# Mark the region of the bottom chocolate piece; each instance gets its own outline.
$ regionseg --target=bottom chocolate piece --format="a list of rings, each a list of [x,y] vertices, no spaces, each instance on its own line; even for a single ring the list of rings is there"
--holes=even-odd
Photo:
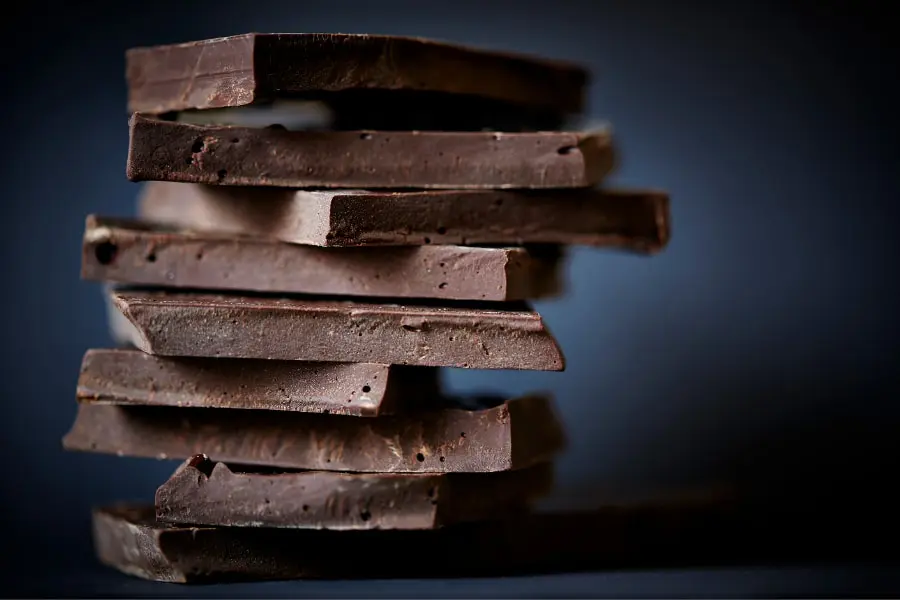
[[[526,510],[530,503],[550,491],[553,483],[553,463],[544,463],[530,468],[497,473],[416,474],[344,473],[325,471],[274,472],[270,469],[245,469],[214,462],[201,454],[188,459],[156,492],[156,515],[160,521],[201,525],[347,530],[388,529],[435,529],[454,523],[503,518]]]
[[[572,572],[631,567],[677,567],[817,561],[842,558],[881,559],[897,557],[897,550],[891,544],[873,544],[874,528],[887,542],[898,530],[896,517],[889,514],[842,520],[831,510],[772,512],[741,509],[736,503],[717,500],[683,504],[616,507],[581,512],[520,515],[503,521],[462,524],[431,531],[343,531],[221,527],[192,527],[161,524],[154,519],[154,506],[124,505],[94,510],[93,533],[98,560],[125,573],[150,580],[185,583],[312,578],[414,578],[509,575]]]
[[[696,546],[703,538],[694,531],[701,522],[696,518],[654,515],[636,521],[618,510],[583,513],[522,515],[501,521],[461,524],[437,530],[413,531],[383,530],[357,531],[302,530],[228,527],[194,527],[164,524],[155,520],[153,507],[123,505],[94,511],[93,532],[96,552],[101,562],[126,573],[151,580],[181,583],[313,578],[351,578],[489,576],[521,573],[573,571],[598,568],[625,557],[651,557],[666,545],[671,549],[686,543]],[[655,538],[649,541],[645,531],[647,524],[654,528]],[[676,558],[686,556],[679,547]],[[706,514],[709,523],[718,521]]]

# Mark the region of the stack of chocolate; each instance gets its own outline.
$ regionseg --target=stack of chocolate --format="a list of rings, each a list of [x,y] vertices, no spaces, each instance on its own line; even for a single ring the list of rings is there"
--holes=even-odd
[[[157,491],[155,506],[116,506],[95,511],[94,534],[99,560],[136,576],[172,581],[233,576],[260,578],[362,574],[369,565],[386,565],[385,543],[417,544],[422,556],[438,557],[467,541],[473,542],[471,566],[528,568],[538,546],[563,556],[556,523],[528,512],[552,484],[552,462],[566,441],[550,398],[538,395],[505,401],[451,398],[441,388],[440,368],[564,370],[564,359],[554,337],[526,301],[560,294],[563,245],[580,244],[653,253],[668,240],[668,197],[662,192],[613,190],[596,187],[615,165],[609,131],[573,132],[559,130],[581,110],[588,74],[575,66],[415,39],[364,35],[250,34],[176,45],[133,49],[126,54],[131,118],[127,175],[144,184],[135,221],[88,216],[84,237],[82,277],[107,283],[117,338],[132,348],[89,350],[80,371],[77,420],[64,440],[66,449],[185,461]],[[366,566],[340,552],[323,552],[321,546],[367,548]],[[420,575],[444,565],[411,562],[405,574]]]

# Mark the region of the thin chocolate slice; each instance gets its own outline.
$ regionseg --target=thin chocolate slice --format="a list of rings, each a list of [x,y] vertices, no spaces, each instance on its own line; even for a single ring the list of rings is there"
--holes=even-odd
[[[407,474],[338,473],[325,471],[282,472],[270,473],[211,462],[204,454],[187,459],[156,492],[156,514],[159,521],[200,525],[348,530],[385,529],[434,529],[456,523],[504,518],[528,508],[532,501],[549,492],[553,482],[552,463],[545,463],[524,469],[499,473]]]
[[[167,357],[156,357],[137,350],[117,349],[93,349],[86,352],[82,363],[77,390],[77,399],[116,404],[292,411],[372,417],[395,412],[403,405],[429,407],[441,404],[439,370],[427,367],[407,367],[360,363],[313,363],[309,362]]]
[[[220,290],[406,298],[439,298],[457,300],[511,301],[551,296],[561,290],[559,255],[547,258],[529,253],[525,248],[489,248],[453,246],[387,247],[373,249],[359,248],[321,248],[229,234],[177,232],[147,223],[99,218],[92,215],[87,218],[82,250],[82,275],[83,279],[143,285]]]
[[[617,248],[640,252],[657,252],[667,245],[670,235],[669,195],[663,191],[602,189],[529,191],[514,190],[424,191],[308,191],[288,189],[193,185],[167,182],[147,182],[139,198],[139,213],[142,218],[176,227],[269,237],[288,242],[321,246],[416,245],[425,244],[517,244],[542,243]]]
[[[175,44],[129,49],[125,55],[130,111],[159,113],[192,109],[238,106],[269,101],[279,96],[295,96],[318,92],[336,92],[359,90],[434,92],[479,97],[566,113],[580,112],[589,76],[585,70],[573,64],[516,54],[485,50],[413,37],[330,33],[272,34],[249,33],[241,35]]]
[[[228,357],[333,362],[355,362],[482,369],[564,370],[564,356],[539,315],[522,303],[485,303],[449,306],[381,304],[336,300],[136,291],[112,291],[116,305],[134,325],[138,336],[133,345],[146,352],[166,356]]]
[[[131,181],[152,180],[237,186],[355,188],[416,188],[485,189],[508,188],[585,188],[599,183],[614,167],[614,152],[610,133],[546,132],[520,133],[409,131],[291,131],[281,128],[256,128],[194,125],[150,118],[137,113],[130,118],[130,141],[126,172]]]
[[[202,453],[219,462],[296,469],[393,473],[493,472],[524,468],[550,460],[565,447],[566,439],[550,399],[543,397],[528,397],[478,411],[455,409],[425,410],[371,419],[313,413],[118,405],[80,401],[75,424],[62,441],[65,449],[141,457],[183,460]]]

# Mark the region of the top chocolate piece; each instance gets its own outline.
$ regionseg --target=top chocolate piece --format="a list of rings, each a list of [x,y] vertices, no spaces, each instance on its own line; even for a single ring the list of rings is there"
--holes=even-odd
[[[126,53],[129,111],[159,114],[172,111],[232,107],[267,102],[277,97],[363,90],[383,90],[466,95],[565,113],[576,113],[582,110],[588,73],[576,65],[513,54],[482,50],[413,37],[348,34],[248,34],[177,44],[131,49]]]

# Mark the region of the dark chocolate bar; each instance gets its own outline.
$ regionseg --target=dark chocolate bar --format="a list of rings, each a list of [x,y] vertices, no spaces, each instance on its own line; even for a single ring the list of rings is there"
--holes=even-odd
[[[353,362],[490,369],[564,370],[563,354],[539,315],[522,303],[501,303],[472,306],[432,306],[420,304],[380,304],[335,300],[134,291],[112,291],[117,306],[135,326],[135,346],[148,353],[166,356],[226,357],[335,362]]]
[[[649,190],[557,190],[535,191],[495,190],[393,192],[389,191],[308,191],[288,189],[193,185],[167,182],[146,182],[139,199],[139,212],[142,218],[179,227],[268,237],[296,243],[323,246],[414,245],[427,244],[514,244],[541,243],[606,247],[653,253],[665,248],[670,236],[669,196],[665,192]]]
[[[137,350],[117,349],[112,350],[92,349],[84,355],[76,394],[79,400],[117,404],[291,411],[372,417],[395,412],[402,406],[432,407],[440,404],[439,370],[427,367],[407,367],[360,363],[315,363],[309,362],[166,357],[156,357]]]
[[[370,419],[298,412],[118,405],[80,401],[76,421],[62,442],[66,449],[137,457],[183,459],[205,453],[211,460],[236,464],[268,466],[293,469],[395,473],[492,472],[524,468],[550,460],[565,447],[566,439],[550,399],[542,397],[527,397],[478,411],[456,409],[424,410]]]
[[[532,502],[549,491],[553,482],[552,464],[546,463],[529,468],[498,473],[406,474],[339,473],[324,471],[278,472],[249,470],[212,462],[202,454],[186,460],[156,492],[156,519],[166,522],[205,525],[350,530],[381,529],[434,529],[456,523],[505,518],[525,510]]]
[[[523,248],[488,248],[457,246],[439,246],[363,248],[320,248],[268,239],[236,236],[232,234],[173,232],[149,224],[88,216],[83,240],[81,274],[84,279],[143,285],[220,290],[380,297],[502,301],[521,300],[551,296],[562,290],[558,256],[547,258],[533,255]]]
[[[280,96],[297,97],[312,93],[353,91],[422,92],[451,94],[462,101],[471,96],[542,109],[564,114],[582,111],[588,73],[576,65],[515,54],[478,49],[419,38],[395,36],[348,34],[249,34],[184,43],[130,49],[126,54],[129,111],[150,113],[238,106],[269,101]]]
[[[131,181],[152,180],[237,186],[355,188],[439,188],[482,189],[509,188],[586,188],[599,183],[614,168],[614,152],[610,133],[541,132],[525,133],[383,131],[291,131],[280,128],[257,128],[195,125],[161,120],[136,114],[130,119],[130,140],[126,172]]]

